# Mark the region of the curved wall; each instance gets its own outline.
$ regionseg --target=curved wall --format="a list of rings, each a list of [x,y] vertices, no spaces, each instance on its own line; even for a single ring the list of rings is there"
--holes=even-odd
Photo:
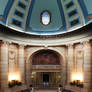
[[[49,35],[42,36],[38,35],[39,36],[33,35],[24,34],[19,32],[13,32],[15,31],[11,30],[10,29],[5,27],[1,25],[0,30],[1,30],[0,33],[0,39],[4,41],[7,41],[11,43],[15,43],[27,45],[43,46],[50,46],[61,45],[65,45],[75,43],[77,43],[90,40],[92,39],[92,30],[91,32],[92,28],[91,27],[92,23],[88,25],[87,26],[80,29],[76,31],[67,33],[66,34],[56,35],[51,35],[47,36]]]

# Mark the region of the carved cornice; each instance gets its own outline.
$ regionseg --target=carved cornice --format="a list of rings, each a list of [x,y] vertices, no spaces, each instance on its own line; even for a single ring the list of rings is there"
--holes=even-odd
[[[86,28],[86,30],[81,30],[83,29],[76,30],[73,32],[69,32],[65,34],[53,35],[54,36],[47,35],[46,37],[46,35],[42,37],[42,35],[38,36],[34,35],[34,37],[30,35],[25,34],[17,32],[13,30],[11,32],[7,27],[5,31],[4,29],[0,27],[0,40],[8,42],[11,44],[11,43],[15,43],[20,45],[21,44],[25,45],[23,46],[30,45],[39,46],[43,46],[47,48],[46,46],[51,46],[64,45],[68,46],[70,44],[80,43],[78,42],[82,43],[86,40],[91,40],[92,38],[92,32],[91,30]]]
[[[27,45],[23,44],[20,44],[19,42],[18,46],[19,44],[19,48],[23,48]]]
[[[74,43],[68,43],[70,44],[66,44],[66,46],[71,47],[73,47]]]
[[[86,40],[81,38],[82,39],[77,40],[79,39],[76,40],[76,39],[72,41],[71,40],[71,39],[64,42],[61,42],[64,40],[60,39],[58,40],[60,41],[57,40],[53,42],[53,39],[50,43],[49,40],[45,41],[44,40],[42,44],[42,40],[41,42],[38,40],[37,44],[33,39],[33,41],[31,40],[32,41],[31,43],[26,41],[27,42],[23,42],[19,40],[18,42],[16,38],[16,40],[6,39],[8,40],[3,39],[5,40],[2,39],[2,42],[6,42],[6,43],[10,44],[14,43],[22,46],[33,45],[35,44],[39,46],[39,43],[41,47],[42,45],[46,48],[48,48],[48,46],[53,45],[51,46],[56,45],[64,45],[69,47],[70,46],[74,45],[75,43],[79,43],[83,44],[89,42],[90,42],[91,39],[87,38],[89,39],[86,38]],[[34,44],[33,42],[34,41]],[[49,42],[49,43],[48,44],[48,42]]]
[[[9,42],[8,41],[4,41],[3,39],[2,43],[3,45],[8,46],[9,46]]]
[[[85,40],[80,42],[83,46],[84,45],[90,43],[90,40],[88,39]]]

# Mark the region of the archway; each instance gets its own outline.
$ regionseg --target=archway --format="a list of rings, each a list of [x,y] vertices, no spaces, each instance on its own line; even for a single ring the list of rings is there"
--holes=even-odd
[[[62,75],[64,71],[62,70],[64,69],[62,69],[64,65],[63,64],[64,60],[62,56],[57,52],[53,50],[47,49],[46,50],[42,49],[43,50],[39,50],[30,55],[30,59],[29,57],[28,62],[26,62],[26,73],[27,71],[26,76],[28,86],[29,85],[38,86],[36,87],[41,86],[39,87],[44,86],[58,86],[62,84],[63,84],[61,80]]]
[[[50,50],[42,50],[35,52],[32,56],[32,65],[60,65],[61,62],[60,61],[59,55],[54,51]]]

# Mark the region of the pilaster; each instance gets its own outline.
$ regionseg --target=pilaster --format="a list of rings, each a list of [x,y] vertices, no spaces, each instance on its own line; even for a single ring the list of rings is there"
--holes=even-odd
[[[0,61],[1,67],[1,88],[8,87],[8,44],[9,46],[8,42],[3,42],[1,45],[1,63]]]
[[[19,70],[22,83],[24,84],[25,80],[25,67],[24,54],[24,45],[19,45]]]
[[[91,78],[92,72],[92,68],[91,55],[91,43],[90,45],[89,41],[86,41],[83,43],[84,47],[84,87],[87,89],[91,89],[92,88],[91,85]]]
[[[73,44],[69,44],[68,47],[68,55],[67,59],[68,57],[67,64],[67,79],[68,85],[72,80],[72,76],[73,68],[73,64],[74,56],[73,58],[74,55]]]

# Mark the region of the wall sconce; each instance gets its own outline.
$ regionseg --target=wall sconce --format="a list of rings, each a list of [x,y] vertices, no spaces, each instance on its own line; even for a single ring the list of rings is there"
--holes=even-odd
[[[60,79],[61,77],[59,74],[58,78]]]
[[[72,77],[72,82],[70,82],[70,85],[75,85],[75,86],[83,88],[83,78],[82,74],[73,74]]]
[[[8,85],[10,88],[16,86],[21,86],[22,84],[22,83],[16,80],[11,80]]]
[[[82,82],[79,80],[75,80],[72,82],[70,82],[70,85],[72,85],[83,88],[83,82]]]
[[[18,85],[16,86],[21,86],[22,84],[20,81],[20,79],[18,75],[9,75],[9,84],[8,85],[10,88],[15,86]]]
[[[36,72],[32,72],[31,78],[34,78],[36,74]]]

